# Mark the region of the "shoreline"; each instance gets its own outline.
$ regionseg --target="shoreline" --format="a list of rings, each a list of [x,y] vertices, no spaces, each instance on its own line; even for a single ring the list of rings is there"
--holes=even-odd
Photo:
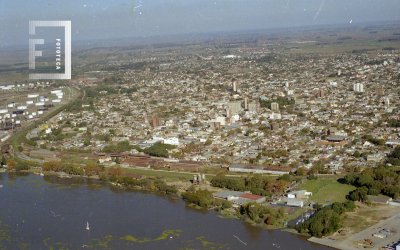
[[[234,215],[224,213],[224,211],[231,212],[225,209],[222,209],[218,211],[215,211],[215,208],[210,209],[201,207],[193,203],[186,202],[184,203],[195,209],[200,210],[213,210],[218,213],[217,217],[223,219],[234,219],[244,222],[248,223],[252,226],[267,230],[280,230],[284,232],[294,234],[299,236],[306,237],[308,241],[322,245],[331,247],[323,243],[311,240],[311,239],[315,237],[298,233],[296,229],[288,227],[289,226],[283,227],[267,225],[261,225],[249,219],[245,221],[242,221],[237,215],[233,214]],[[166,195],[167,197],[171,197],[171,195],[168,195],[165,191],[155,190],[148,188],[137,186],[127,187],[122,184],[117,183],[109,181],[101,181],[99,176],[90,176],[70,175],[63,172],[56,172],[52,171],[46,172],[37,172],[32,169],[29,170],[23,170],[18,172],[5,170],[3,173],[25,173],[37,175],[42,173],[49,176],[58,176],[58,178],[64,178],[68,179],[75,178],[81,178],[98,180],[110,186],[117,187],[124,190],[127,189],[149,191],[153,193],[155,192]],[[178,189],[178,198],[182,196],[183,191]],[[315,239],[319,240],[318,238]]]

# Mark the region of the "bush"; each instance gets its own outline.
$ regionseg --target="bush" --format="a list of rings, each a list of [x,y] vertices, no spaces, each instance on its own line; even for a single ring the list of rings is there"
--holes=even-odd
[[[20,152],[24,151],[23,150],[22,146],[18,146],[18,151]]]
[[[19,163],[15,168],[15,169],[17,172],[23,170],[28,170],[29,168],[28,164],[24,163]]]

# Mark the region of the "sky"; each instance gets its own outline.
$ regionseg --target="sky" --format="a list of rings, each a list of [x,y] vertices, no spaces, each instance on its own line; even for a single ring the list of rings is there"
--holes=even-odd
[[[0,46],[28,44],[29,37],[28,28],[29,20],[70,20],[72,27],[72,41],[98,39],[147,37],[164,35],[171,36],[178,34],[194,34],[198,33],[261,29],[338,24],[346,24],[353,25],[364,22],[395,21],[400,21],[400,0],[212,0],[87,0],[0,0]]]

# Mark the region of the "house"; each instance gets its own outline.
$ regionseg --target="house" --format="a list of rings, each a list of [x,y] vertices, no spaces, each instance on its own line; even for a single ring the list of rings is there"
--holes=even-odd
[[[311,195],[312,197],[312,192],[308,192],[305,190],[302,190],[298,191],[294,191],[290,192],[287,194],[288,198],[292,198],[295,199],[293,198],[302,199],[306,199],[310,198]]]
[[[287,206],[298,207],[302,207],[304,206],[304,202],[302,200],[298,200],[292,199],[294,200],[288,200],[285,205]]]

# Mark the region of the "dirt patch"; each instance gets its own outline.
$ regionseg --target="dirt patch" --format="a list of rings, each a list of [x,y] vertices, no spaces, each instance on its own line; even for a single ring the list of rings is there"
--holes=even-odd
[[[354,212],[348,212],[343,215],[342,214],[343,228],[333,235],[332,238],[337,239],[342,239],[350,237],[355,234],[373,225],[394,215],[400,212],[399,211],[398,207],[394,207],[389,205],[384,205],[374,204],[370,206],[359,202],[355,202],[357,207]]]

